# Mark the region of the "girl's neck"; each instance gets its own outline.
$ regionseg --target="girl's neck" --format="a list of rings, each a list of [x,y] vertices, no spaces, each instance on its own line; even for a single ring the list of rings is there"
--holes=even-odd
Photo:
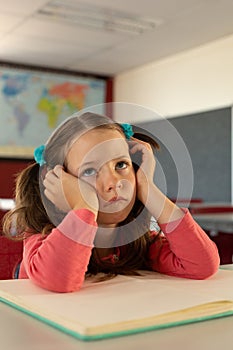
[[[98,256],[100,259],[109,255],[114,254],[115,251],[114,248],[98,248],[96,249],[97,251]]]
[[[116,231],[115,227],[99,227],[96,234],[95,241],[95,245],[96,247],[107,248],[114,247],[115,243],[116,235],[117,234]]]

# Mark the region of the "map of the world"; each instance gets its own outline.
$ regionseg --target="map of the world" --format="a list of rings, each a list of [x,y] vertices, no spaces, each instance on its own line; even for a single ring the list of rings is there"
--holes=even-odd
[[[0,68],[0,156],[19,157],[32,157],[33,149],[46,141],[54,129],[70,115],[85,108],[105,103],[106,85],[106,80],[97,78],[81,77],[43,72],[36,72],[9,68]],[[105,113],[102,109],[98,113]]]

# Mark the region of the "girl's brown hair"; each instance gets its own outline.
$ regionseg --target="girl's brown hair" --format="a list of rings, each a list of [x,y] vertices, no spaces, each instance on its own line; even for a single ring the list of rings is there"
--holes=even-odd
[[[51,136],[45,145],[44,156],[45,164],[40,167],[37,163],[31,164],[18,175],[16,180],[15,195],[15,208],[8,212],[5,216],[3,222],[3,230],[5,234],[12,239],[23,239],[30,234],[42,233],[44,235],[49,234],[53,228],[59,224],[65,215],[65,213],[61,213],[44,195],[43,179],[47,171],[55,167],[55,165],[60,164],[66,168],[66,156],[70,148],[79,136],[91,129],[101,128],[102,129],[113,129],[117,130],[124,136],[122,126],[111,119],[105,116],[88,112],[83,114],[73,116],[60,125]],[[151,236],[150,229],[151,216],[142,203],[137,198],[134,205],[130,213],[124,222],[119,223],[117,229],[122,236],[124,235],[124,228],[127,223],[132,223],[128,226],[136,239],[131,242],[119,247],[121,258],[113,264],[110,262],[99,259],[98,254],[98,249],[94,247],[87,272],[93,274],[102,272],[114,275],[119,274],[133,274],[136,270],[148,267],[148,263],[145,259],[149,246],[156,238]],[[134,134],[135,138],[148,142],[155,149],[159,148],[157,142],[149,135],[141,132],[141,129],[135,127]],[[140,160],[133,163],[136,172],[140,164]],[[140,214],[140,220],[134,221]]]

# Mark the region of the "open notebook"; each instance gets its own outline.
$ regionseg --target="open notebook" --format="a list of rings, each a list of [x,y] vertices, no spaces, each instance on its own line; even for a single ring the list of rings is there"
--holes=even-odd
[[[118,276],[113,279],[102,282],[97,282],[93,279],[86,280],[82,289],[78,292],[61,294],[47,291],[35,285],[29,280],[8,280],[0,281],[0,300],[69,334],[83,340],[94,340],[169,327],[226,316],[233,315],[233,271],[219,270],[212,278],[202,281],[170,277],[156,273],[143,272],[143,276],[135,277]]]

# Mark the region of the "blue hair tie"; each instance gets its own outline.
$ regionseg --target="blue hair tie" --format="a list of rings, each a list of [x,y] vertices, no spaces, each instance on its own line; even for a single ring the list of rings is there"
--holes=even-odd
[[[34,150],[34,158],[37,163],[41,166],[45,164],[46,163],[44,159],[44,155],[45,145],[42,145],[38,147]]]
[[[130,139],[130,137],[132,137],[134,133],[131,125],[127,123],[122,123],[124,124],[120,124],[123,130],[126,137],[126,139]]]

